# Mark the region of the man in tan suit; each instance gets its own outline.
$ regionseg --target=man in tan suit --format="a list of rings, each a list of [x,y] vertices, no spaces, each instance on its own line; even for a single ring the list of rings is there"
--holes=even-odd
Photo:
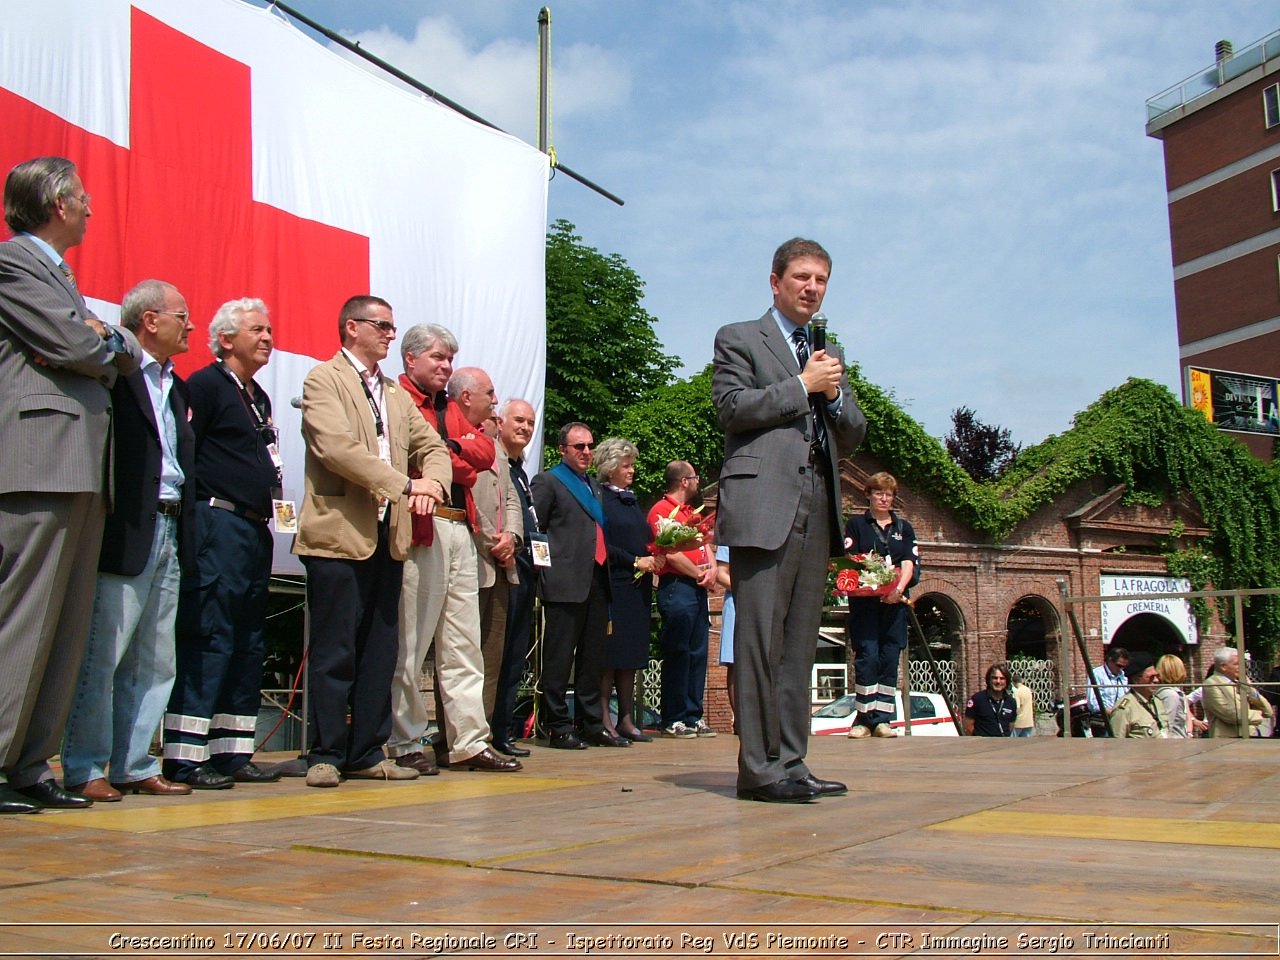
[[[57,751],[89,631],[110,484],[111,388],[117,377],[137,371],[142,353],[132,333],[102,324],[87,307],[63,255],[84,239],[92,204],[73,163],[63,158],[45,157],[20,163],[9,172],[4,185],[4,218],[15,237],[0,245],[0,450],[0,643],[0,814],[38,813],[44,807],[85,807],[92,801],[67,792],[53,779],[47,760]]]
[[[411,542],[410,512],[427,515],[446,500],[452,470],[447,450],[401,389],[378,369],[396,332],[391,306],[380,298],[365,295],[349,298],[340,311],[341,350],[329,361],[313,369],[303,381],[302,430],[306,444],[305,489],[294,548],[307,568],[311,621],[308,786],[337,787],[341,775],[369,779],[415,779],[419,772],[386,761],[383,748],[391,732],[391,683],[398,651],[398,612],[403,564]]]
[[[1248,738],[1251,734],[1250,711],[1258,711],[1264,718],[1272,714],[1271,706],[1246,680],[1243,686],[1244,702],[1242,706],[1239,655],[1238,650],[1231,647],[1221,647],[1214,654],[1214,672],[1204,681],[1202,703],[1206,719],[1210,724],[1208,736],[1215,738]]]

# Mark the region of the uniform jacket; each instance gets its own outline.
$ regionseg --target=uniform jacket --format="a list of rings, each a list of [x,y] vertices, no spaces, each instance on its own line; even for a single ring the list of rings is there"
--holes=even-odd
[[[98,570],[127,577],[141,574],[151,553],[157,516],[162,464],[161,437],[142,370],[117,379],[113,392],[115,449],[114,466],[115,498],[112,512],[107,516]],[[176,426],[178,461],[184,475],[181,500],[182,512],[178,519],[180,560],[183,571],[191,571],[195,557],[193,510],[195,499],[195,436],[189,419],[186,383],[175,374],[168,398]]]
[[[358,373],[340,350],[332,359],[312,369],[304,379],[302,403],[302,431],[306,445],[304,497],[299,512],[299,531],[292,551],[298,555],[360,560],[372,557],[378,540],[379,498],[390,500],[390,554],[397,561],[408,555],[412,534],[405,490],[411,468],[449,488],[451,472],[447,448],[395,382],[382,376],[387,412],[385,426],[390,441],[391,464],[380,460],[374,419]]]
[[[777,550],[789,536],[810,466],[811,436],[808,397],[799,375],[801,371],[791,344],[782,334],[770,310],[758,320],[727,325],[716,334],[712,393],[720,424],[726,435],[717,514],[717,544]],[[842,404],[839,416],[833,419],[825,412],[832,476],[839,487],[835,462],[852,454],[865,435],[867,425],[844,377],[841,384]],[[843,553],[838,509],[833,516],[831,555]],[[838,500],[838,489],[827,492]]]
[[[118,374],[137,370],[142,353],[133,334],[121,329],[128,353],[116,355],[84,321],[89,312],[80,293],[28,237],[16,237],[0,244],[0,447],[0,492],[110,493],[109,446],[111,415],[110,390]],[[49,362],[45,365],[35,363],[36,355]]]

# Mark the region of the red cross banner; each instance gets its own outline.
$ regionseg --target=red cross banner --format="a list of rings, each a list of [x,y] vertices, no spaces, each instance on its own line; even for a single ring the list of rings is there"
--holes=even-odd
[[[264,299],[271,312],[276,351],[258,379],[272,397],[286,465],[286,496],[299,501],[303,488],[299,411],[290,406],[308,369],[338,350],[337,312],[348,296],[370,292],[391,302],[401,331],[418,322],[441,323],[461,342],[456,366],[481,366],[491,374],[500,398],[525,397],[541,415],[545,358],[545,245],[548,169],[547,157],[523,142],[480,125],[368,71],[308,36],[277,13],[234,0],[94,0],[51,0],[37,4],[9,4],[0,33],[0,172],[34,156],[61,155],[75,162],[94,203],[85,242],[67,255],[81,290],[103,319],[115,319],[122,294],[143,278],[172,282],[186,297],[197,330],[177,368],[187,374],[210,362],[206,325],[222,302],[246,296]],[[277,568],[295,570],[286,536],[277,543]],[[398,345],[393,344],[388,373],[400,372]]]

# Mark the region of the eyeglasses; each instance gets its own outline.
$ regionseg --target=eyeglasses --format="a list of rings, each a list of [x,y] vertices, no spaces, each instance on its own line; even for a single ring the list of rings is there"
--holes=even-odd
[[[357,322],[362,322],[370,324],[376,327],[381,333],[395,333],[397,329],[395,324],[391,321],[370,319],[371,318],[348,318]]]
[[[186,325],[190,315],[188,312],[154,311],[158,315],[168,315],[178,319],[181,324]]]
[[[64,195],[70,197],[79,201],[85,208],[90,208],[92,201],[91,195],[86,193],[81,195],[67,194]]]
[[[567,448],[575,450],[579,452],[586,452],[594,449],[594,443],[579,442],[581,443],[566,444]]]
[[[700,479],[699,475],[695,474],[694,475],[690,475],[683,478],[685,480],[699,481]]]

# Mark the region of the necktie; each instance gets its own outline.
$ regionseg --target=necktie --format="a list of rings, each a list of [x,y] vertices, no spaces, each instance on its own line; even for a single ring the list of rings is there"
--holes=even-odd
[[[596,527],[595,563],[601,566],[605,565],[607,561],[607,550],[602,527],[597,522]],[[587,486],[590,495],[594,497],[595,492],[586,476],[582,476],[582,480]]]
[[[68,264],[63,260],[59,265],[59,267],[70,286],[74,289],[77,287],[75,277]]]
[[[808,398],[814,423],[814,444],[825,451],[826,439],[826,432],[820,404],[824,401],[820,396],[811,393]],[[799,366],[803,370],[810,357],[810,352],[806,328],[800,327],[793,330],[792,337]]]

